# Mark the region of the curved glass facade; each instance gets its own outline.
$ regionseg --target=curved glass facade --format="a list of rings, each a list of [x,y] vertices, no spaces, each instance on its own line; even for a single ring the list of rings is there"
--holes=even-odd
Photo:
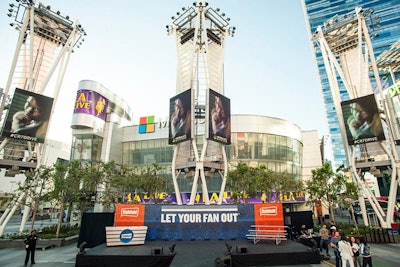
[[[227,157],[230,162],[239,161],[248,161],[253,162],[258,165],[263,164],[267,166],[267,168],[280,173],[286,173],[296,178],[299,178],[301,173],[302,151],[302,143],[298,140],[289,137],[276,135],[265,133],[232,133],[232,144],[227,147]]]
[[[265,165],[267,168],[279,173],[285,173],[297,179],[300,179],[302,166],[302,161],[303,145],[301,141],[301,129],[296,125],[280,119],[263,116],[249,115],[232,115],[232,134],[231,145],[226,146],[227,159],[230,165],[240,161],[246,162],[251,166]],[[123,141],[123,155],[122,157],[124,165],[141,167],[155,163],[165,168],[167,173],[169,173],[173,155],[173,146],[168,144],[168,129],[156,128],[156,132],[159,131],[158,136],[161,138],[149,139],[151,134],[138,135],[138,126],[133,126],[134,136],[130,135],[129,140]],[[210,191],[217,191],[220,189],[221,181],[220,177],[215,175],[206,181]],[[179,185],[182,191],[191,191],[192,179],[178,179]],[[203,136],[199,136],[197,142],[201,144]],[[127,127],[130,133],[132,133],[132,127]],[[246,132],[240,131],[247,128]]]

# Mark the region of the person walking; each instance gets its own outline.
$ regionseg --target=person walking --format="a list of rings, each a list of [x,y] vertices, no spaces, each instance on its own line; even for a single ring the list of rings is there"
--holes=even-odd
[[[372,258],[370,250],[370,246],[368,245],[366,240],[365,237],[361,237],[360,240],[360,253],[363,259],[363,267],[366,267],[367,265],[370,267],[372,267]]]
[[[30,235],[24,240],[26,250],[25,265],[25,266],[27,265],[29,260],[29,255],[31,259],[31,264],[35,264],[35,253],[36,245],[38,238],[38,237],[36,234],[35,230],[32,230]]]

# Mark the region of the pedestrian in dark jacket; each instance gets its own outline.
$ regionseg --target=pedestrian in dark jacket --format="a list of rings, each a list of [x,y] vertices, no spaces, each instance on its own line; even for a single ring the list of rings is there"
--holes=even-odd
[[[35,253],[36,245],[38,238],[35,231],[33,230],[32,229],[31,233],[24,241],[26,249],[25,266],[27,265],[29,260],[29,255],[31,258],[31,264],[35,264]]]

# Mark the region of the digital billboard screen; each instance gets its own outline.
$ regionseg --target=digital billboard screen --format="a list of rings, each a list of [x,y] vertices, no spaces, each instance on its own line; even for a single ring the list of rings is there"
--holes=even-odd
[[[210,89],[208,96],[209,109],[208,116],[208,139],[224,144],[231,144],[231,124],[230,99]]]
[[[36,142],[43,143],[47,132],[48,125],[53,103],[53,98],[48,97],[31,92],[16,88],[10,106],[2,132],[2,136],[16,139]]]
[[[349,146],[350,145],[360,144],[379,141],[385,140],[384,132],[375,97],[373,94],[347,101],[341,102],[343,117]]]
[[[192,111],[191,102],[191,89],[183,92],[170,99],[170,105],[169,136],[169,144],[176,144],[181,142],[191,140],[191,123],[192,125],[191,116],[191,109]]]
[[[100,94],[90,90],[82,89],[78,90],[75,103],[74,113],[83,113],[90,114],[101,119],[105,121],[108,104],[108,100]]]

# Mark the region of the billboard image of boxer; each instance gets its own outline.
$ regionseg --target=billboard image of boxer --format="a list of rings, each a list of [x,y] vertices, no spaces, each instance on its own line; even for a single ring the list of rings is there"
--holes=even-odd
[[[208,101],[209,105],[208,119],[208,139],[224,144],[231,144],[231,124],[230,117],[231,119],[230,104],[230,99],[210,89]]]
[[[170,99],[170,110],[169,133],[169,144],[176,144],[181,142],[191,140],[191,109],[192,111],[191,102],[191,89],[181,93]]]
[[[347,101],[341,103],[348,144],[351,145],[366,143],[385,140],[384,132],[375,97],[373,94]]]
[[[16,139],[36,142],[43,143],[46,135],[50,116],[53,104],[53,98],[48,97],[31,92],[16,88],[10,106],[9,111],[7,115],[5,124],[2,132],[2,136]]]

